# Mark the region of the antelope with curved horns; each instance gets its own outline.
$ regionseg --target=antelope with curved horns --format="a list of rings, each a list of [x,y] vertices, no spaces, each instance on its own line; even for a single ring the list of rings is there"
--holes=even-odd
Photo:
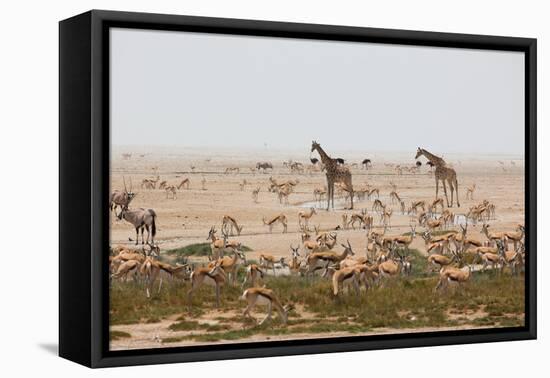
[[[113,191],[110,198],[110,210],[115,212],[116,216],[116,208],[120,206],[121,209],[126,206],[127,208],[132,200],[136,195],[132,190],[132,181],[130,177],[130,190],[128,190],[126,184],[124,175],[123,177],[124,187],[124,191],[116,190]]]

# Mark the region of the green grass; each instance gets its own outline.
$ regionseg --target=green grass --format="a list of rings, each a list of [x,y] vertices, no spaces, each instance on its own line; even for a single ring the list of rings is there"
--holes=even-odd
[[[165,254],[170,255],[174,255],[179,257],[186,256],[206,256],[210,255],[211,251],[210,243],[202,243],[192,244],[179,248],[171,249],[166,251]],[[240,250],[244,252],[253,251],[250,247],[242,245]]]
[[[113,330],[114,331],[110,331],[109,336],[110,341],[117,340],[124,338],[130,338],[131,336],[132,335],[126,332]]]
[[[520,326],[524,324],[524,277],[492,272],[476,272],[468,283],[460,287],[443,292],[433,292],[438,279],[437,274],[426,274],[426,260],[416,249],[411,249],[409,255],[412,259],[413,275],[387,281],[384,286],[370,288],[366,293],[363,288],[359,297],[346,293],[334,299],[330,281],[316,277],[308,279],[296,276],[278,277],[266,277],[265,282],[268,288],[273,289],[283,304],[291,303],[303,306],[310,314],[306,317],[297,310],[290,311],[287,327],[283,326],[275,315],[273,322],[260,327],[240,315],[246,304],[238,299],[242,292],[239,286],[225,286],[222,290],[220,311],[230,312],[230,317],[216,317],[216,325],[201,321],[201,315],[215,309],[215,297],[211,287],[203,287],[194,294],[192,311],[189,310],[186,294],[190,284],[181,282],[167,282],[159,295],[155,290],[151,299],[146,298],[143,286],[133,282],[114,282],[111,291],[111,308],[110,317],[112,325],[151,322],[156,322],[168,316],[181,315],[171,326],[170,330],[191,332],[183,336],[177,335],[162,341],[166,343],[188,340],[208,342],[239,339],[261,334],[265,336],[298,333],[322,333],[341,332],[358,333],[375,330],[381,327],[396,328],[412,328],[469,325],[487,327],[505,327]],[[254,309],[254,316],[259,319],[266,311],[259,306]],[[467,317],[472,312],[478,313],[477,317]]]

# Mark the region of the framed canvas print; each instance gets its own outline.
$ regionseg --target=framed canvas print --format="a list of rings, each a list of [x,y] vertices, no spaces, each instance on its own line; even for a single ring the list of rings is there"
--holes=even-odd
[[[60,22],[60,356],[91,367],[146,364],[528,339],[536,338],[536,43],[534,39],[103,11],[91,11]]]

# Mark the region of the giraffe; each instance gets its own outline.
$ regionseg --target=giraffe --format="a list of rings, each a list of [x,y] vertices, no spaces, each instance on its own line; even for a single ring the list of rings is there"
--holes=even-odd
[[[424,155],[429,161],[435,165],[436,195],[436,200],[438,197],[439,181],[443,182],[442,183],[444,192],[448,208],[453,206],[453,193],[456,189],[456,194],[457,206],[460,207],[458,189],[458,182],[455,170],[447,166],[446,162],[440,157],[436,156],[432,154],[426,150],[418,147],[415,159],[419,159],[419,156]],[[447,194],[446,182],[448,182],[450,188],[451,194],[451,203],[449,206],[449,202]]]
[[[330,204],[332,200],[332,209],[334,209],[334,185],[336,182],[341,183],[348,189],[349,189],[351,201],[351,205],[349,209],[353,209],[353,195],[354,197],[351,173],[348,168],[338,165],[337,161],[326,154],[326,153],[316,141],[312,141],[311,153],[316,150],[319,154],[326,171],[327,185],[327,211],[329,210]]]

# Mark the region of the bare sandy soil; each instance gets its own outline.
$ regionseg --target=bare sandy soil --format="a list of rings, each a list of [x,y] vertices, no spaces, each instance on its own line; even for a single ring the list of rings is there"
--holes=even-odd
[[[157,241],[162,251],[195,243],[205,243],[211,226],[220,229],[223,215],[230,214],[243,226],[242,234],[233,238],[254,250],[247,255],[255,259],[262,251],[278,256],[290,257],[290,244],[300,244],[300,231],[298,225],[298,213],[314,205],[318,210],[309,223],[324,230],[333,229],[342,223],[342,213],[351,214],[365,208],[371,213],[372,200],[357,201],[353,211],[345,209],[342,200],[334,211],[325,211],[326,203],[315,203],[313,191],[326,185],[325,173],[293,174],[282,163],[290,159],[309,165],[309,148],[302,151],[228,150],[207,151],[195,148],[113,148],[112,167],[112,189],[123,189],[123,175],[129,188],[132,181],[133,191],[138,193],[130,207],[153,208],[157,214]],[[450,209],[457,215],[466,213],[470,207],[486,199],[496,205],[496,219],[490,222],[492,231],[515,230],[517,223],[524,223],[524,175],[523,160],[516,156],[448,155],[444,157],[458,172],[460,207]],[[409,231],[410,217],[401,213],[398,205],[389,203],[390,181],[397,185],[397,191],[407,205],[416,200],[432,201],[435,197],[435,178],[429,174],[429,167],[423,164],[418,174],[404,173],[398,176],[388,163],[411,167],[415,164],[415,151],[400,153],[378,153],[368,156],[342,151],[338,152],[327,151],[334,156],[340,156],[350,163],[358,163],[358,168],[351,168],[354,188],[360,188],[367,184],[380,189],[380,200],[394,208],[389,234],[401,234]],[[177,184],[184,178],[190,178],[190,188],[179,190],[176,199],[167,198],[164,190],[148,190],[140,188],[141,179],[158,175],[170,184]],[[281,181],[299,179],[296,191],[289,196],[289,205],[280,204],[276,194],[268,192],[269,176]],[[131,224],[111,217],[111,244],[133,245],[128,238],[135,239],[135,232]],[[171,320],[149,325],[117,326],[116,329],[131,328],[131,335],[147,334],[143,339],[151,340],[146,347],[160,346],[154,340],[154,333],[162,331]],[[364,230],[339,230],[338,241],[349,240],[355,252],[362,256],[365,252],[366,239]],[[268,218],[283,212],[288,218],[288,233],[284,234],[279,226],[275,226],[272,235],[262,221],[262,217]],[[251,168],[259,161],[270,161],[275,168],[267,173],[252,172]],[[480,233],[481,224],[468,226],[469,237],[484,241],[486,237]],[[367,171],[361,168],[360,162],[366,157],[372,159],[373,167]],[[466,188],[476,183],[474,200],[466,200]],[[418,236],[411,246],[424,252],[424,240]],[[252,189],[261,187],[257,204],[252,201]],[[113,348],[130,347],[128,339],[113,344]],[[228,167],[239,167],[239,173],[224,174]],[[122,152],[132,152],[131,159],[122,159]],[[247,180],[242,191],[238,185]],[[441,185],[439,197],[444,197]],[[380,219],[375,215],[375,226]]]

